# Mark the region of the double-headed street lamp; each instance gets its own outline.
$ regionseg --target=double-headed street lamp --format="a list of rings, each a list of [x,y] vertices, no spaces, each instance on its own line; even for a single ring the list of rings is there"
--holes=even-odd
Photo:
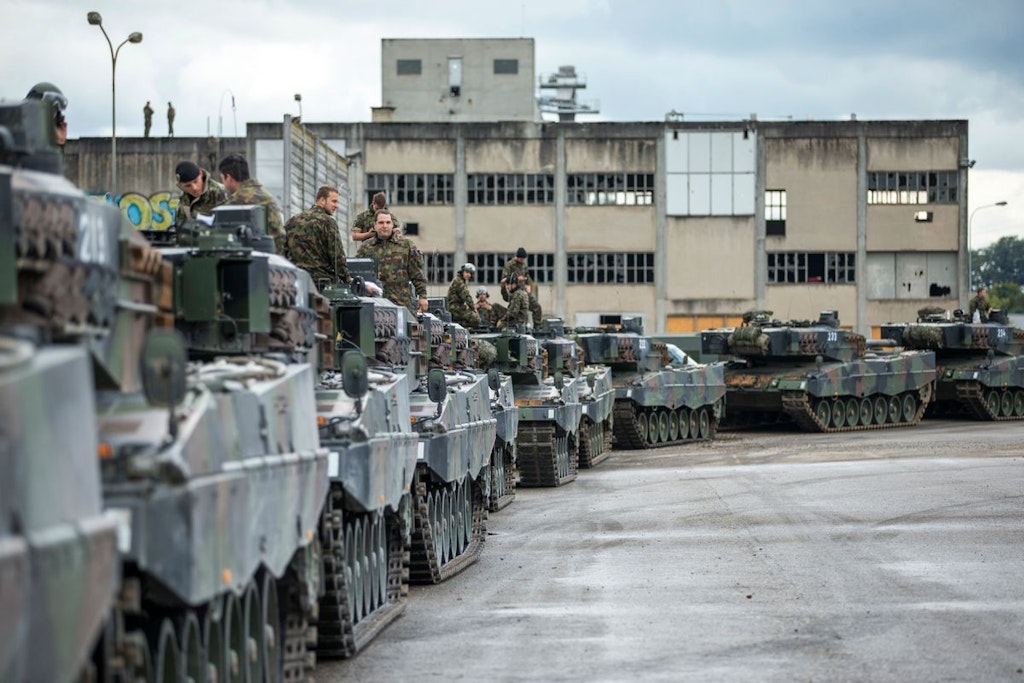
[[[143,35],[139,32],[133,32],[123,41],[115,49],[102,24],[102,18],[99,12],[91,11],[87,15],[88,24],[99,26],[108,44],[112,61],[112,125],[111,148],[111,193],[116,197],[117,189],[116,114],[116,62],[119,51],[126,43],[142,43]]]
[[[968,288],[970,292],[973,288],[972,257],[972,252],[970,240],[972,232],[971,228],[974,215],[979,211],[986,208],[1003,207],[1007,205],[1008,201],[1001,201],[981,206],[974,209],[969,216],[967,235],[968,257],[967,267],[968,273]]]

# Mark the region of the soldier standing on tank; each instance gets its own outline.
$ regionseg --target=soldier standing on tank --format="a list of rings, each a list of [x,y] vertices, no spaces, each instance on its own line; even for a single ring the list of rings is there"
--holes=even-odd
[[[987,289],[983,286],[978,288],[976,294],[969,302],[969,318],[973,321],[975,312],[978,312],[980,322],[987,322],[992,307],[987,298]]]
[[[405,306],[414,312],[427,310],[428,304],[422,254],[410,240],[395,233],[392,214],[387,210],[379,210],[375,216],[374,237],[363,242],[357,253],[358,258],[372,258],[377,268],[378,274],[384,289],[384,296],[397,304]],[[415,290],[418,305],[414,305],[409,292],[410,281]]]
[[[152,119],[154,111],[151,106],[150,101],[147,101],[143,110],[144,116],[144,137],[149,139],[152,123]]]
[[[175,110],[171,102],[168,102],[167,116],[168,126],[168,137],[174,137],[174,130],[173,126],[175,117]]]
[[[475,276],[476,268],[473,263],[465,263],[459,269],[449,287],[446,299],[447,309],[451,313],[453,321],[467,328],[475,328],[481,326],[481,320],[476,309],[474,301],[469,291],[468,282]]]
[[[501,278],[502,282],[502,298],[506,301],[511,301],[510,294],[505,285],[510,275],[515,274],[525,278],[525,283],[522,287],[528,296],[534,325],[539,326],[543,319],[542,309],[533,292],[533,282],[529,275],[526,264],[527,252],[524,247],[519,247],[514,258],[508,260],[504,265]]]
[[[374,230],[376,213],[381,210],[389,210],[386,203],[386,197],[385,193],[379,191],[374,194],[372,198],[370,207],[356,216],[352,228],[352,238],[356,241],[363,241],[374,236]],[[392,211],[393,230],[401,232],[401,224]]]
[[[175,168],[175,178],[177,186],[182,192],[177,206],[175,224],[179,225],[185,221],[196,219],[199,214],[209,214],[216,207],[226,203],[228,199],[224,186],[212,178],[207,171],[191,161],[181,161]]]
[[[313,207],[291,217],[285,226],[285,237],[284,256],[297,266],[308,271],[315,281],[346,282],[350,280],[345,252],[334,216],[339,203],[339,192],[337,188],[325,185],[318,189]]]
[[[285,233],[281,213],[275,198],[256,180],[251,178],[247,160],[241,154],[230,154],[221,160],[218,167],[224,187],[229,196],[227,205],[263,205],[267,207],[267,232],[274,240],[278,254],[283,250]]]
[[[504,327],[529,329],[530,317],[530,300],[526,290],[526,277],[514,273],[509,275],[503,284],[509,293],[509,306],[503,321]]]

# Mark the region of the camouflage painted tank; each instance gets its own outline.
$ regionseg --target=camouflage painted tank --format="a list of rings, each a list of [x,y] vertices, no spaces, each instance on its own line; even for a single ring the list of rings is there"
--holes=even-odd
[[[922,309],[916,323],[882,325],[882,336],[906,348],[934,351],[936,358],[935,396],[925,416],[960,414],[983,420],[1024,420],[1024,330],[1009,326],[1002,311],[993,310],[986,323],[973,323],[959,309],[949,317],[930,309]]]
[[[115,280],[118,270],[117,238],[122,224],[119,210],[90,201],[59,174],[60,156],[46,132],[53,130],[49,107],[42,102],[0,106],[0,681],[72,681],[87,663],[114,600],[120,574],[117,540],[121,517],[102,508],[93,367],[83,336],[110,332],[112,299],[101,284]],[[83,225],[93,226],[95,241],[80,233]]]
[[[418,435],[411,429],[409,401],[410,342],[406,335],[410,311],[384,299],[355,294],[347,285],[323,289],[330,303],[330,319],[323,329],[321,381],[317,391],[317,413],[321,443],[330,449],[329,462],[330,491],[320,523],[325,591],[321,597],[317,625],[317,652],[323,656],[352,656],[404,610],[408,595],[411,539],[411,489],[416,468]]]
[[[176,234],[163,234],[162,261],[140,247],[132,262],[155,282],[164,271],[173,283],[173,297],[141,274],[121,276],[116,328],[109,338],[111,362],[131,358],[146,325],[173,321],[177,332],[163,336],[155,352],[144,350],[144,379],[157,386],[141,397],[126,374],[134,363],[111,364],[116,381],[104,382],[98,395],[101,446],[109,455],[102,462],[105,503],[131,517],[132,531],[124,556],[124,580],[115,618],[118,632],[102,654],[108,668],[127,664],[126,678],[220,680],[303,680],[313,659],[306,651],[315,634],[307,623],[315,616],[321,579],[317,529],[328,488],[328,451],[320,443],[315,418],[315,338],[328,303],[316,293],[308,274],[279,256],[254,251],[252,245],[267,242],[259,225],[215,221],[214,227],[188,223]],[[134,240],[121,245],[128,254]]]
[[[587,363],[607,365],[611,370],[615,389],[614,446],[620,449],[639,449],[714,438],[718,423],[723,414],[725,393],[724,364],[675,366],[670,364],[670,358],[665,344],[646,337],[638,319],[625,318],[621,327],[578,330],[576,337]]]
[[[932,383],[935,378],[935,354],[929,351],[869,352],[863,335],[840,329],[836,311],[825,311],[817,322],[797,321],[786,323],[771,319],[771,312],[754,312],[746,314],[742,327],[708,330],[701,333],[702,352],[734,356],[726,369],[728,423],[738,425],[789,419],[805,431],[832,432],[907,426],[918,423],[932,397]]]

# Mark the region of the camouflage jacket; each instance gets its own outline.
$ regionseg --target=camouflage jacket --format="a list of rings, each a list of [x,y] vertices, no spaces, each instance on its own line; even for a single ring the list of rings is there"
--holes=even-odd
[[[494,327],[498,325],[499,321],[503,319],[507,311],[506,307],[496,303],[491,303],[491,309],[481,307],[477,310],[481,323],[482,327]]]
[[[510,302],[504,320],[505,327],[517,327],[526,325],[531,319],[530,303],[528,295],[523,287],[518,287],[510,294]]]
[[[216,207],[226,203],[228,199],[227,194],[222,184],[213,179],[205,169],[201,169],[204,179],[203,192],[197,197],[193,197],[183,191],[180,197],[177,209],[175,224],[179,224],[187,220],[194,220],[199,213],[208,214]]]
[[[297,266],[308,271],[316,283],[323,279],[345,282],[350,281],[345,251],[336,223],[332,216],[319,206],[315,205],[309,209],[291,217],[285,227],[286,232],[283,254]]]
[[[501,279],[503,282],[513,273],[518,276],[522,276],[526,278],[526,284],[532,287],[534,284],[527,271],[527,266],[525,260],[521,263],[514,258],[510,258],[504,263]],[[501,291],[502,298],[506,301],[510,301],[510,296],[504,284],[502,284]]]
[[[406,306],[415,312],[417,308],[410,299],[409,284],[411,282],[418,297],[426,297],[426,283],[422,255],[412,242],[406,238],[397,236],[393,233],[387,241],[374,237],[363,242],[357,253],[358,258],[372,258],[377,268],[378,274],[384,289],[384,296],[397,304]]]
[[[474,307],[474,302],[465,279],[460,272],[455,277],[451,283],[446,298],[447,309],[451,313],[453,321],[469,329],[481,326],[480,317]]]
[[[986,297],[979,295],[975,295],[970,301],[968,314],[972,318],[976,309],[979,313],[982,322],[986,321],[989,313],[992,307]]]
[[[358,214],[353,222],[352,231],[357,231],[364,232],[373,229],[375,225],[375,219],[376,209],[370,208]],[[401,224],[398,218],[392,212],[393,225],[396,230],[400,229]]]
[[[282,216],[275,198],[257,181],[252,178],[241,183],[237,191],[228,198],[227,205],[263,205],[267,207],[268,234],[274,238],[275,245],[279,253],[283,251],[285,234]]]

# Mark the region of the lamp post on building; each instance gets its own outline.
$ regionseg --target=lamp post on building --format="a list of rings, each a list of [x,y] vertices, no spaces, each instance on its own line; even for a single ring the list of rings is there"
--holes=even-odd
[[[126,43],[141,43],[143,39],[142,32],[133,32],[123,41],[115,49],[102,24],[102,18],[99,12],[91,11],[87,15],[87,20],[90,25],[98,26],[103,34],[108,44],[112,62],[112,124],[111,147],[111,193],[116,197],[117,187],[116,124],[116,62],[119,51]]]
[[[968,287],[969,291],[973,291],[972,253],[971,244],[971,238],[972,232],[971,228],[974,215],[979,211],[987,208],[1004,207],[1009,203],[1006,201],[999,201],[997,202],[977,207],[972,211],[969,217],[967,234],[968,258],[967,268],[968,272]]]

